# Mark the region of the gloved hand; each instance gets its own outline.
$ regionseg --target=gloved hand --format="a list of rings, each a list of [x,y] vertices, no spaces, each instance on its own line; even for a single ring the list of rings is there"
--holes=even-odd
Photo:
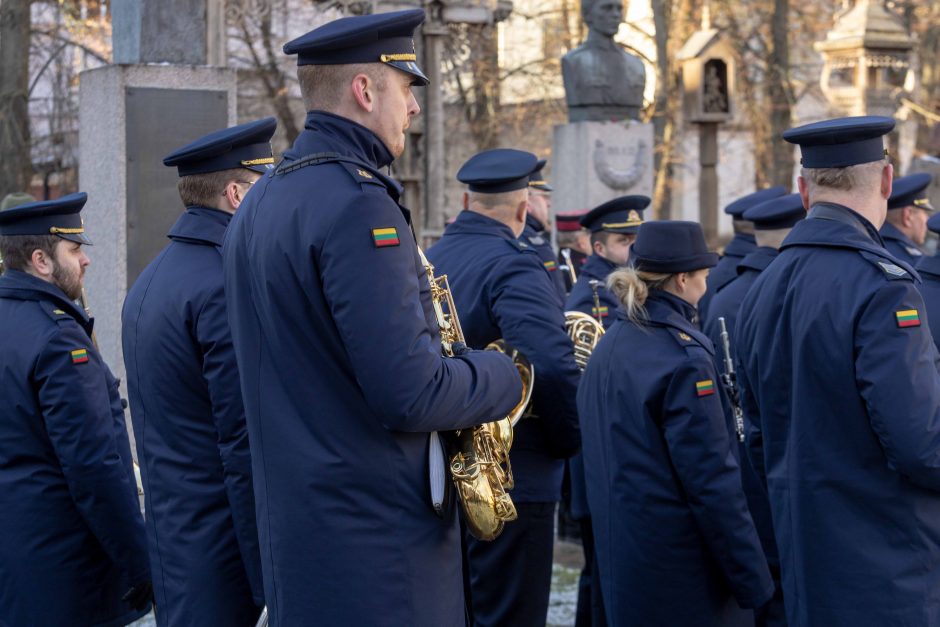
[[[151,580],[147,580],[130,588],[121,599],[129,604],[133,609],[139,611],[145,609],[153,600],[153,588]]]
[[[464,355],[473,351],[465,343],[461,342],[456,342],[452,344],[451,349],[455,357]]]

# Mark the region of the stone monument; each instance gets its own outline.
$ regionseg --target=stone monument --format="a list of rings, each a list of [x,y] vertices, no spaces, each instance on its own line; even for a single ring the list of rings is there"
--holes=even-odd
[[[590,208],[616,197],[628,194],[653,195],[653,127],[637,120],[642,107],[646,76],[645,68],[640,58],[626,52],[614,39],[623,18],[623,3],[619,0],[582,0],[582,16],[590,31],[582,45],[566,54],[561,61],[569,123],[554,127],[552,172],[556,190],[553,195],[553,208],[556,212]]]
[[[224,62],[224,39],[220,39],[224,0],[117,0],[112,4],[113,54],[115,64],[80,73],[80,144],[79,185],[90,196],[85,211],[85,226],[95,245],[89,251],[92,264],[85,278],[89,304],[96,321],[96,333],[102,355],[117,376],[123,379],[124,368],[120,337],[120,313],[127,290],[144,267],[166,243],[166,233],[182,211],[175,170],[163,166],[162,157],[177,147],[236,121],[236,78],[233,70],[209,65],[214,62]]]

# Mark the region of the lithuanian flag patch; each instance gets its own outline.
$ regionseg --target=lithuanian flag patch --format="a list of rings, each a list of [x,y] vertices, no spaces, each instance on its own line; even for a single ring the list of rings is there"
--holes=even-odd
[[[907,310],[897,311],[895,315],[896,315],[897,326],[901,328],[921,326],[918,311],[914,309],[912,310]]]
[[[395,246],[400,246],[400,240],[396,227],[389,227],[387,228],[380,228],[372,229],[372,235],[374,242],[376,248]]]
[[[543,264],[546,269],[547,270],[551,272],[556,270],[557,266],[556,262],[552,260],[547,260],[549,261],[544,261]]]
[[[898,326],[902,328],[909,327],[920,327],[920,315],[918,314],[916,309],[906,309],[903,311],[898,311],[894,312],[894,316],[898,321]]]
[[[78,364],[87,363],[89,360],[87,350],[83,348],[84,349],[77,349],[70,352],[71,359],[73,364]]]
[[[715,388],[713,380],[705,380],[696,382],[696,391],[698,397],[703,397],[715,394]]]
[[[603,318],[609,316],[609,311],[607,306],[602,306],[598,309],[597,307],[592,307],[592,315],[596,317],[599,316]]]

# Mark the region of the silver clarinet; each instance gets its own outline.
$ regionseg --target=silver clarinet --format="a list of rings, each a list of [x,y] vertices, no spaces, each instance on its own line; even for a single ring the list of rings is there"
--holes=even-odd
[[[726,372],[721,375],[721,380],[731,402],[737,436],[740,442],[744,442],[745,438],[744,427],[744,417],[743,410],[740,403],[740,398],[736,380],[736,375],[730,348],[730,340],[724,317],[719,317],[718,321],[720,328],[720,335],[723,351],[723,359]]]

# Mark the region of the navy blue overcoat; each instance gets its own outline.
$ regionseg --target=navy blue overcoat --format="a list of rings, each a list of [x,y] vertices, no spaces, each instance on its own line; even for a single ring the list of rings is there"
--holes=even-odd
[[[704,323],[708,318],[708,312],[711,300],[718,291],[737,277],[737,266],[745,257],[757,248],[755,235],[746,233],[736,233],[724,250],[718,265],[712,268],[707,278],[707,291],[698,304],[697,308],[700,321]]]
[[[471,352],[456,358],[443,358],[427,278],[410,227],[410,213],[397,203],[400,187],[380,171],[392,162],[392,155],[373,132],[340,116],[315,111],[308,114],[304,129],[276,171],[255,184],[229,225],[223,247],[226,298],[241,380],[250,439],[265,595],[272,625],[462,626],[464,614],[459,527],[453,502],[438,515],[429,496],[429,443],[432,430],[466,428],[508,413],[521,397],[521,382],[509,358],[493,352]]]
[[[510,456],[515,482],[511,495],[516,502],[550,502],[559,500],[564,458],[578,449],[579,437],[575,400],[579,371],[574,361],[571,341],[565,331],[562,304],[556,295],[549,276],[535,251],[524,242],[515,239],[509,227],[480,213],[465,210],[446,230],[441,240],[428,250],[428,257],[440,272],[448,275],[456,306],[468,344],[471,348],[481,348],[501,337],[530,360],[536,370],[532,404],[538,418],[524,418],[517,424]]]
[[[884,247],[892,256],[911,265],[916,265],[919,260],[923,258],[924,254],[921,250],[914,242],[891,223],[885,222],[880,231]]]
[[[595,550],[608,624],[656,627],[727,625],[737,615],[734,598],[742,608],[754,608],[771,599],[773,584],[744,495],[731,432],[724,415],[723,394],[714,368],[712,343],[692,324],[695,308],[677,297],[654,289],[647,300],[648,323],[641,326],[627,320],[623,312],[597,346],[583,376],[578,393],[587,494],[595,540]]]
[[[549,274],[558,297],[563,303],[567,295],[567,290],[563,274],[559,267],[557,253],[552,247],[549,234],[545,232],[542,222],[530,214],[527,214],[525,227],[519,239],[528,244],[535,250]]]
[[[766,478],[780,560],[788,624],[865,627],[890,625],[923,626],[940,624],[940,356],[929,333],[923,299],[916,288],[917,274],[906,264],[893,258],[883,247],[874,225],[842,205],[820,203],[788,235],[777,258],[759,277],[741,305],[735,343],[748,426],[748,451],[756,470]]]
[[[927,256],[920,258],[916,268],[921,277],[923,282],[918,285],[924,300],[931,332],[934,338],[935,345],[940,349],[940,256]]]
[[[147,266],[128,293],[123,310],[123,346],[132,419],[145,496],[146,521],[158,621],[160,626],[254,626],[263,599],[249,443],[223,288],[221,242],[232,215],[216,209],[189,206],[171,229],[169,245]]]
[[[0,337],[0,570],[0,625],[55,627],[114,627],[126,625],[150,610],[136,611],[120,599],[129,589],[150,579],[144,524],[139,505],[124,414],[117,382],[91,341],[92,322],[58,287],[25,273],[8,269],[0,279],[0,317],[6,330]]]
[[[615,297],[606,287],[606,280],[608,276],[616,267],[614,263],[594,253],[590,256],[582,267],[576,283],[568,297],[565,304],[565,311],[579,311],[598,318],[590,281],[595,280],[600,281],[598,288],[598,295],[601,305],[599,316],[605,329],[610,327],[616,319],[616,313],[619,303]]]

